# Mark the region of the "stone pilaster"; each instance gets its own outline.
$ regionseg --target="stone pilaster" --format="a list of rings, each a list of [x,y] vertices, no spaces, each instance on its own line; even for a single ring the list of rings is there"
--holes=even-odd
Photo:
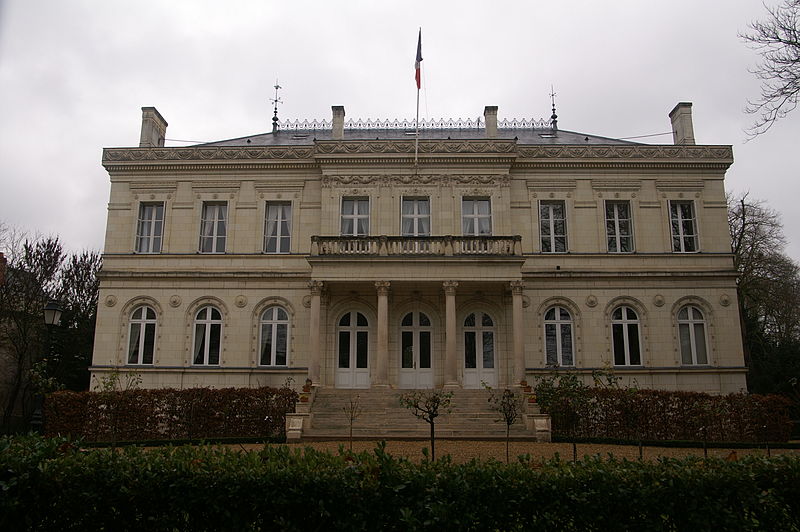
[[[513,370],[512,385],[519,385],[521,381],[525,379],[524,340],[523,299],[524,282],[520,280],[510,281],[512,296],[513,356]]]
[[[310,318],[309,341],[309,350],[310,354],[309,367],[309,378],[315,386],[320,384],[321,333],[320,324],[321,295],[323,287],[323,282],[319,281],[310,281],[309,286],[311,297],[310,306],[311,314]]]
[[[372,385],[379,387],[388,386],[388,364],[389,352],[388,341],[389,333],[388,329],[389,325],[388,312],[388,295],[390,286],[390,282],[386,281],[376,281],[375,285],[378,297],[377,306],[378,321],[377,326],[377,352],[375,370],[372,380]]]
[[[455,298],[458,281],[444,281],[443,286],[445,293],[445,350],[444,373],[444,387],[459,388],[458,374],[457,337],[456,308]]]

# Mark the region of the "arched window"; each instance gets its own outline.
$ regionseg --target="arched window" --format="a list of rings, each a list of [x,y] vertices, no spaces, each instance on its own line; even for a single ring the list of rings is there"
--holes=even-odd
[[[545,312],[544,321],[546,364],[549,366],[574,366],[573,329],[573,321],[570,313],[565,307],[555,306],[550,308]]]
[[[611,317],[613,351],[614,353],[614,365],[618,366],[637,365],[641,365],[641,354],[640,349],[639,326],[640,322],[637,314],[631,307],[621,306],[614,310]]]
[[[288,355],[288,341],[289,318],[285,309],[279,306],[274,306],[266,309],[261,315],[260,328],[260,359],[259,364],[265,366],[286,366]]]
[[[194,333],[193,364],[198,365],[218,365],[220,360],[222,331],[222,317],[220,311],[216,308],[212,306],[205,306],[197,312],[194,323]]]
[[[494,322],[490,315],[480,312],[475,312],[466,316],[464,323],[464,339],[465,343],[464,364],[465,369],[493,369],[495,364],[494,349]]]
[[[696,306],[689,305],[681,308],[678,313],[677,317],[679,333],[682,363],[687,365],[700,364],[708,364],[705,330],[705,320],[702,311]]]
[[[338,368],[360,369],[364,369],[368,367],[368,322],[366,317],[362,313],[353,311],[343,315],[339,321],[338,356]]]
[[[127,364],[153,364],[156,335],[156,314],[153,308],[146,306],[140,306],[131,313],[129,325],[129,346]]]
[[[431,339],[432,331],[431,322],[428,316],[422,312],[410,312],[406,314],[401,322],[401,369],[426,370],[431,369]]]

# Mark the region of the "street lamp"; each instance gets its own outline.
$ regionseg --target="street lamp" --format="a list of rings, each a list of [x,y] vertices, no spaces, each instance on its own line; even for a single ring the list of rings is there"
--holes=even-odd
[[[52,355],[52,335],[51,330],[53,326],[59,326],[61,321],[61,317],[63,310],[61,303],[55,300],[50,300],[43,308],[44,321],[46,325],[47,333],[47,354]],[[41,391],[37,391],[34,397],[34,410],[31,417],[31,428],[34,432],[41,433],[43,419],[42,410],[44,397]]]

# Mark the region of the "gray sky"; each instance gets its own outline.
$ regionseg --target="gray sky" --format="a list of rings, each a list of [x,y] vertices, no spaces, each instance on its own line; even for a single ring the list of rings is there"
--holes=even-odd
[[[764,7],[755,0],[653,0],[544,2],[497,1],[233,1],[0,0],[0,220],[36,231],[59,234],[70,249],[103,247],[109,179],[100,163],[102,147],[138,146],[142,106],[156,106],[169,123],[167,139],[211,141],[270,131],[272,87],[277,76],[282,84],[280,118],[330,118],[330,105],[345,105],[348,118],[413,118],[415,103],[413,67],[418,27],[423,31],[422,118],[479,117],[485,105],[498,105],[500,118],[542,118],[550,115],[549,86],[555,86],[560,128],[615,138],[669,132],[668,113],[678,101],[693,101],[695,135],[699,144],[732,144],[736,161],[727,176],[727,190],[748,191],[782,213],[791,257],[800,260],[799,158],[800,108],[762,137],[744,144],[744,130],[754,118],[742,112],[747,100],[758,95],[758,82],[747,70],[757,58],[736,36],[751,21],[764,16]],[[671,144],[670,135],[641,140]]]

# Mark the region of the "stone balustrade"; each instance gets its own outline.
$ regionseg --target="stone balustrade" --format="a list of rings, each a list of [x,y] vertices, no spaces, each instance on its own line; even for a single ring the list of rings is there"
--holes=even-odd
[[[475,256],[521,256],[521,235],[508,236],[421,236],[417,237],[403,236],[316,236],[312,237],[311,256],[318,256]]]

